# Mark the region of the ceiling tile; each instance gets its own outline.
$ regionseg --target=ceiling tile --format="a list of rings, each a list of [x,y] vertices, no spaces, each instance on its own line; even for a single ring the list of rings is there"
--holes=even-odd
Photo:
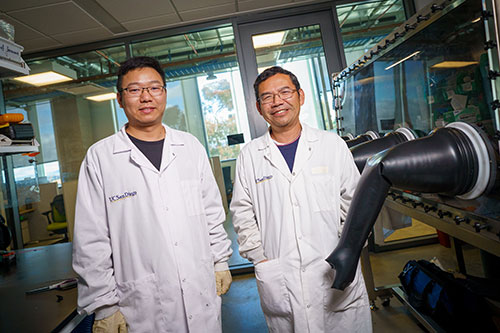
[[[126,6],[123,0],[96,0],[103,8],[119,21],[123,22],[128,21],[134,21],[146,18],[175,13],[175,11],[169,1],[148,0],[134,1],[126,1]]]
[[[14,25],[16,32],[15,40],[30,53],[45,50],[49,50],[82,43],[95,42],[122,35],[122,30],[112,30],[115,25],[127,31],[123,35],[132,35],[136,33],[162,29],[196,21],[205,21],[225,17],[234,13],[238,2],[238,12],[258,11],[270,8],[283,8],[306,3],[323,2],[328,0],[152,0],[0,0],[0,18]],[[99,13],[107,14],[99,16],[91,9],[96,7],[100,9]]]
[[[39,51],[58,48],[63,46],[65,45],[61,44],[54,40],[49,38],[43,37],[41,38],[32,39],[28,40],[24,40],[20,43],[24,48],[23,54]]]
[[[72,0],[74,4],[75,4],[100,24],[106,28],[112,33],[117,34],[127,32],[126,28],[122,26],[120,22],[106,10],[98,3],[94,0]]]
[[[25,40],[35,39],[45,37],[47,37],[37,31],[10,17],[6,15],[2,14],[0,14],[0,19],[1,19],[9,23],[14,26],[15,32],[15,37],[14,39],[16,43]]]
[[[293,3],[293,1],[291,0],[250,0],[246,1],[239,1],[238,3],[238,7],[239,11],[243,11],[260,10],[278,5],[289,4]]]
[[[66,3],[62,4],[58,4],[12,12],[9,15],[20,21],[45,34],[49,35],[68,32],[72,32],[87,29],[98,27],[100,26],[97,22],[73,3]]]
[[[208,7],[194,10],[184,11],[179,13],[183,21],[192,21],[202,19],[207,19],[207,17],[214,18],[227,14],[232,14],[235,10],[235,5],[233,1],[232,3],[223,5],[215,6]]]
[[[0,11],[7,12],[16,10],[25,9],[36,7],[40,7],[42,6],[51,4],[67,2],[68,1],[60,0],[33,0],[11,1],[7,1],[3,0],[5,1],[0,1]]]
[[[170,14],[168,15],[164,15],[137,20],[130,21],[126,22],[122,22],[122,24],[127,30],[137,32],[142,31],[153,30],[163,28],[181,22],[177,14]]]
[[[102,27],[95,28],[89,29],[72,32],[57,34],[52,35],[53,38],[58,41],[65,45],[73,45],[90,42],[103,39],[112,38],[113,34],[106,29]]]
[[[225,5],[232,4],[233,6],[233,12],[234,10],[235,0],[205,0],[201,1],[195,0],[172,0],[176,8],[180,12],[191,10],[202,10],[216,6],[222,5],[227,4]],[[204,17],[207,18],[214,14],[208,14]]]

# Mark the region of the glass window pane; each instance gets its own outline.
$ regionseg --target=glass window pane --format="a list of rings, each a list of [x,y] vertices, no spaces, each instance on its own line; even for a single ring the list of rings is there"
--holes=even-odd
[[[51,106],[49,101],[42,101],[35,104],[36,110],[36,114],[37,124],[39,135],[41,149],[40,150],[40,154],[41,162],[49,162],[57,160],[57,153],[54,134],[54,128],[53,123]]]
[[[222,160],[236,158],[239,152],[239,145],[227,146],[227,135],[238,133],[237,119],[233,97],[234,88],[232,72],[231,71],[219,73],[210,77],[198,77],[197,80],[205,124],[206,129],[209,140],[208,145],[209,151],[211,156],[220,156]]]
[[[220,156],[221,161],[236,158],[242,145],[228,146],[227,135],[243,133],[246,142],[250,141],[250,134],[241,81],[236,54],[233,30],[231,26],[223,27],[136,43],[131,44],[133,56],[145,55],[152,56],[159,60],[165,71],[167,82],[167,108],[163,119],[164,123],[171,127],[189,132],[197,137],[205,146],[210,156]]]
[[[117,100],[115,98],[113,101],[113,107],[115,111],[117,125],[117,129],[121,129],[128,121],[127,116],[126,118],[125,112],[121,108]]]
[[[333,123],[330,119],[329,112],[331,104],[331,91],[326,69],[326,65],[319,24],[266,33],[252,36],[253,45],[256,54],[258,71],[259,73],[272,66],[280,66],[290,71],[296,75],[305,94],[305,102],[301,109],[300,120],[304,123],[315,128],[333,129]]]
[[[114,133],[117,129],[114,99],[98,102],[88,98],[110,92],[115,97],[116,73],[119,63],[125,60],[126,54],[124,45],[110,48],[46,59],[39,59],[28,63],[33,74],[51,70],[67,76],[70,80],[63,82],[39,85],[30,84],[14,79],[6,79],[2,80],[6,111],[10,113],[23,113],[26,121],[32,124],[36,140],[40,143],[38,155],[13,155],[14,173],[19,205],[24,223],[28,225],[29,232],[23,234],[24,242],[41,245],[65,236],[61,234],[53,234],[47,230],[47,218],[41,213],[50,210],[50,204],[56,195],[71,186],[76,189],[76,181],[82,160],[88,148],[97,141]]]
[[[391,32],[395,28],[406,20],[404,8],[402,0],[379,0],[373,1],[356,2],[347,4],[339,5],[336,8],[343,41],[344,51],[347,64],[351,64]]]
[[[433,128],[444,126],[451,122],[460,121],[476,123],[493,136],[494,130],[492,108],[487,106],[492,101],[490,82],[486,69],[488,61],[488,53],[484,46],[485,35],[484,26],[481,20],[481,0],[466,1],[445,15],[440,17],[394,48],[383,53],[374,61],[357,71],[341,84],[343,127],[353,134],[361,134],[368,130],[375,130],[386,133],[402,126],[410,127],[421,136],[427,135]]]

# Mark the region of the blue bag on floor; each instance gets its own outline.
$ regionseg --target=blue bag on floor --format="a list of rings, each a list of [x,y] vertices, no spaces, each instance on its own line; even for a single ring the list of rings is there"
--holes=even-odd
[[[403,288],[408,297],[410,304],[419,311],[430,316],[445,330],[456,332],[498,332],[500,328],[495,325],[494,311],[490,303],[486,301],[484,297],[500,300],[500,281],[469,276],[465,279],[456,278],[450,273],[443,271],[435,265],[425,260],[411,260],[405,266],[399,277]]]

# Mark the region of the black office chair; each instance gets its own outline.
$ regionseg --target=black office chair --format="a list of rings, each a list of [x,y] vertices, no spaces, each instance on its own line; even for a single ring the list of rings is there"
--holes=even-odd
[[[63,241],[68,241],[67,228],[67,224],[63,196],[64,195],[60,194],[55,196],[53,200],[50,204],[52,210],[41,213],[47,217],[48,223],[47,230],[53,234],[63,234],[64,236]]]

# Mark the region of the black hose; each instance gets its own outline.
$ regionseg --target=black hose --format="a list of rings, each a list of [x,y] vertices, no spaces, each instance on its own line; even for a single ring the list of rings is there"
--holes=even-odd
[[[371,136],[370,136],[366,134],[363,134],[351,140],[347,140],[346,143],[349,148],[353,147],[361,143],[368,141],[372,139]]]
[[[385,136],[377,139],[361,143],[351,148],[351,152],[353,156],[356,165],[360,173],[362,173],[366,162],[370,157],[379,152],[395,146],[400,143],[408,141],[408,138],[403,134],[399,132],[391,132]]]
[[[353,281],[362,248],[374,224],[386,197],[388,191],[391,186],[406,190],[430,193],[442,193],[450,195],[458,195],[468,192],[476,183],[478,171],[478,160],[472,143],[463,132],[455,128],[446,127],[435,130],[430,136],[415,140],[402,143],[392,148],[376,154],[367,161],[349,209],[342,234],[337,246],[326,260],[336,271],[333,288],[343,290]]]

